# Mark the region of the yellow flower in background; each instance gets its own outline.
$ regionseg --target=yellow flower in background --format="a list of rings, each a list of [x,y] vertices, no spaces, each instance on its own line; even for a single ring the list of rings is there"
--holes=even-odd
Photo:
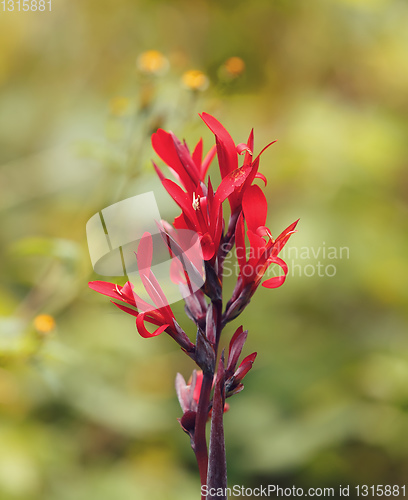
[[[55,319],[50,315],[46,314],[40,314],[35,317],[33,321],[34,327],[40,334],[47,334],[54,330],[56,325]]]
[[[226,60],[224,64],[219,67],[218,74],[219,78],[224,81],[230,81],[235,79],[241,75],[245,70],[246,66],[244,61],[241,57],[234,56]]]
[[[137,66],[140,71],[144,73],[149,74],[162,75],[168,70],[169,66],[169,62],[167,58],[160,52],[156,50],[150,50],[140,54],[137,60]]]
[[[209,80],[206,74],[199,70],[187,70],[182,76],[182,82],[185,87],[192,90],[198,90],[202,91],[206,90],[209,86]]]
[[[224,67],[226,71],[230,76],[235,77],[236,77],[242,74],[245,70],[245,63],[242,58],[238,57],[231,57],[224,63]]]

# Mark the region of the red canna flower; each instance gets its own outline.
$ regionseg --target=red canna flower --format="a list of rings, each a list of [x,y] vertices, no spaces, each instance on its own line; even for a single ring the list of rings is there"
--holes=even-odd
[[[158,129],[152,136],[152,146],[158,155],[168,166],[173,175],[184,187],[190,193],[194,192],[199,184],[203,182],[209,167],[215,155],[216,151],[215,145],[211,148],[203,160],[202,158],[203,152],[203,142],[201,138],[194,149],[192,156],[187,145],[183,143],[171,132],[167,132],[162,129]],[[157,165],[153,162],[154,167],[160,179],[164,181],[165,177]]]
[[[242,197],[247,188],[250,186],[255,178],[260,178],[266,183],[266,179],[264,175],[258,172],[260,157],[265,150],[276,141],[274,141],[267,145],[256,158],[252,161],[254,141],[253,129],[249,136],[247,144],[243,143],[236,145],[227,130],[223,127],[221,123],[212,116],[204,112],[200,116],[214,134],[216,139],[217,153],[222,180],[230,175],[237,175],[243,169],[248,172],[244,181],[239,186],[228,195],[232,216],[241,210]],[[244,161],[242,167],[238,169],[238,155],[245,154]]]
[[[240,272],[236,286],[231,299],[227,305],[225,316],[225,321],[230,321],[239,315],[249,302],[259,285],[265,273],[271,264],[277,264],[283,270],[283,274],[266,280],[261,285],[267,288],[277,288],[284,283],[288,270],[287,264],[277,256],[287,242],[289,238],[295,231],[298,220],[286,228],[275,240],[272,236],[270,230],[265,226],[267,213],[267,202],[265,196],[259,186],[253,185],[248,188],[244,194],[242,202],[242,211],[238,218],[235,235],[237,256]],[[247,227],[246,235],[249,241],[249,256],[247,259],[247,249],[245,241],[245,222]]]
[[[176,285],[184,300],[186,315],[194,321],[197,333],[195,346],[177,322],[167,299],[152,270],[153,242],[150,233],[143,234],[136,255],[137,265],[141,281],[148,298],[140,298],[129,281],[123,287],[100,281],[89,282],[89,287],[114,299],[113,303],[123,311],[136,317],[136,325],[141,337],[154,337],[166,331],[195,362],[200,371],[194,370],[188,383],[179,373],[176,378],[176,390],[183,414],[179,421],[183,430],[189,435],[200,473],[201,484],[211,488],[227,487],[223,423],[223,414],[229,407],[224,399],[244,389],[243,380],[252,367],[258,353],[252,352],[238,364],[248,333],[241,325],[236,331],[229,342],[228,357],[224,363],[224,350],[219,357],[220,336],[227,323],[237,317],[248,304],[270,266],[276,263],[283,271],[283,275],[267,279],[261,284],[267,288],[276,288],[284,283],[288,270],[286,263],[278,255],[295,230],[298,221],[294,222],[275,239],[266,225],[267,201],[261,188],[252,182],[257,178],[262,179],[266,186],[266,179],[258,170],[261,155],[273,142],[268,145],[253,159],[254,135],[251,130],[247,143],[236,144],[221,123],[209,114],[202,112],[201,118],[215,136],[216,144],[203,159],[203,141],[199,141],[191,154],[185,142],[181,142],[173,133],[159,129],[152,137],[153,148],[169,169],[175,180],[168,179],[153,161],[154,167],[165,189],[181,209],[172,226],[164,221],[159,226],[159,231],[169,250],[171,261],[169,272],[172,283]],[[224,310],[223,282],[225,258],[236,244],[239,275],[234,291]],[[216,154],[221,176],[221,182],[215,190],[206,172]],[[226,232],[223,214],[223,204],[227,199],[230,206],[230,216]],[[206,423],[211,417],[211,427],[209,445],[206,438]],[[146,327],[146,322],[156,326],[152,334]],[[244,155],[241,167],[238,155]]]
[[[243,211],[240,216],[237,223],[236,236],[237,256],[240,269],[240,275],[243,285],[251,283],[251,295],[254,293],[267,269],[273,263],[277,264],[284,270],[284,275],[268,279],[262,285],[267,288],[275,288],[280,286],[284,283],[288,269],[286,263],[277,256],[288,240],[291,234],[296,233],[295,228],[298,222],[297,220],[287,228],[274,240],[269,229],[265,226],[267,211],[267,202],[265,196],[262,191],[258,186],[254,185],[248,188],[244,195],[242,205]],[[244,218],[248,229],[246,233],[250,243],[249,260],[246,259],[245,229]]]
[[[153,303],[151,304],[142,299],[134,290],[133,284],[128,281],[123,287],[112,283],[100,281],[89,282],[89,287],[94,290],[102,294],[113,298],[119,301],[119,303],[110,301],[123,311],[136,317],[136,325],[139,333],[142,337],[147,338],[153,337],[158,335],[165,331],[178,341],[186,351],[192,351],[194,347],[177,322],[165,296],[151,269],[153,250],[152,238],[150,233],[144,233],[140,241],[136,257],[140,276],[145,289]],[[146,321],[158,327],[153,333],[149,332],[145,325]]]
[[[179,229],[188,229],[196,232],[200,240],[204,260],[214,260],[219,246],[224,225],[222,203],[235,192],[239,190],[251,173],[252,167],[246,166],[232,171],[225,176],[214,194],[210,179],[207,188],[201,180],[200,175],[206,172],[208,162],[205,162],[205,167],[200,171],[188,155],[184,147],[180,142],[177,150],[174,145],[176,140],[175,136],[158,131],[153,142],[156,150],[160,152],[161,156],[178,176],[182,185],[186,188],[186,192],[175,182],[167,178],[155,167],[158,172],[163,185],[169,194],[182,210],[182,214],[174,220],[174,228]],[[165,145],[174,147],[172,154],[164,155]],[[173,151],[184,152],[183,163]]]

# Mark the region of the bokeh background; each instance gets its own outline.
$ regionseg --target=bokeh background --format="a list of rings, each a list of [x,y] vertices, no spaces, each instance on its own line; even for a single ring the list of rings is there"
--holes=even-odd
[[[199,499],[199,479],[188,439],[175,420],[182,415],[173,388],[177,370],[188,378],[194,366],[166,336],[145,340],[138,335],[133,321],[87,287],[87,280],[99,278],[92,271],[85,235],[85,223],[97,211],[117,201],[148,190],[161,190],[152,168],[151,133],[161,126],[194,143],[202,136],[208,150],[214,138],[197,115],[203,110],[213,114],[228,128],[236,142],[245,142],[253,126],[257,153],[270,140],[279,139],[263,156],[260,170],[268,177],[269,225],[274,236],[300,216],[299,232],[292,238],[285,256],[291,270],[284,287],[274,290],[261,289],[236,324],[250,329],[245,354],[257,350],[259,355],[241,394],[232,398],[225,419],[230,485],[260,486],[337,487],[358,484],[407,484],[408,446],[407,198],[408,194],[408,3],[404,0],[265,0],[243,1],[53,0],[51,12],[0,12],[0,460],[0,499],[7,500]],[[157,196],[162,216],[171,219],[178,211],[167,196]],[[182,304],[175,304],[176,316],[183,317]],[[181,320],[192,336],[195,332],[186,320]],[[234,331],[233,323],[225,330],[226,337]]]

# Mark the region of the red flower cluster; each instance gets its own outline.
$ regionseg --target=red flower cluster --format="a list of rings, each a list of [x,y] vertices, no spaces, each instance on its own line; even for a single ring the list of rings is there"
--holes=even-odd
[[[165,162],[177,183],[165,177],[160,168],[153,162],[154,167],[164,187],[183,212],[173,222],[174,228],[192,230],[199,236],[203,257],[213,267],[222,266],[223,248],[232,247],[235,237],[237,256],[240,272],[234,294],[227,306],[224,321],[229,321],[235,318],[248,303],[270,265],[275,263],[282,268],[284,275],[267,279],[262,285],[268,288],[275,288],[283,284],[288,270],[284,261],[277,256],[295,229],[297,222],[293,223],[274,240],[269,229],[265,226],[267,214],[267,201],[261,188],[252,182],[257,178],[266,182],[265,176],[258,172],[260,156],[271,143],[253,160],[254,135],[252,130],[246,143],[236,145],[228,132],[213,116],[204,113],[200,116],[215,135],[216,143],[203,159],[203,140],[199,141],[191,154],[185,142],[181,142],[173,133],[160,129],[152,135],[152,145],[159,157]],[[141,240],[137,254],[137,261],[143,283],[154,305],[146,304],[140,297],[136,298],[129,281],[123,288],[111,283],[96,281],[89,284],[92,289],[118,300],[115,304],[124,311],[135,316],[138,330],[143,337],[156,336],[165,331],[173,336],[180,331],[166,298],[150,269],[152,250],[151,238],[147,233]],[[205,184],[205,176],[215,155],[217,155],[222,180],[215,192],[209,178]],[[228,199],[231,211],[228,233],[224,234],[223,202]],[[159,327],[151,333],[144,327],[145,320]],[[238,156],[244,154],[243,166],[239,167]],[[199,304],[200,313],[204,314],[202,299]],[[245,233],[250,242],[247,248]]]
[[[194,321],[197,328],[197,338],[194,344],[177,322],[166,297],[151,268],[153,247],[151,234],[144,233],[137,251],[137,264],[142,283],[151,301],[147,302],[136,294],[130,281],[123,286],[97,281],[88,283],[91,288],[116,300],[115,305],[125,312],[136,317],[136,326],[142,337],[155,337],[165,330],[196,363],[200,371],[195,370],[189,383],[179,374],[176,380],[176,387],[183,414],[180,422],[183,430],[189,434],[199,467],[202,484],[213,484],[226,474],[223,443],[222,415],[226,408],[225,399],[243,390],[242,381],[252,366],[257,353],[250,354],[236,367],[248,334],[240,325],[231,340],[225,366],[223,352],[219,358],[217,374],[215,369],[221,332],[227,323],[237,317],[248,304],[270,266],[277,263],[284,273],[261,283],[265,288],[276,288],[284,283],[288,270],[287,265],[278,255],[296,229],[297,221],[290,225],[275,240],[267,226],[267,201],[261,187],[253,182],[259,178],[266,184],[266,177],[258,172],[260,156],[271,143],[253,158],[254,135],[252,130],[246,143],[236,145],[227,130],[211,115],[204,113],[200,116],[215,136],[216,143],[203,159],[203,141],[199,141],[191,154],[185,142],[181,142],[173,133],[159,129],[152,137],[153,148],[166,165],[175,180],[168,179],[160,168],[153,162],[154,167],[164,187],[182,211],[171,225],[164,222],[160,232],[172,256],[178,258],[171,270],[172,281],[178,283],[183,296],[188,317]],[[223,311],[223,265],[226,257],[235,245],[239,267],[239,274],[233,294]],[[205,267],[205,283],[192,290],[190,281],[195,272],[200,273],[194,252],[188,252],[191,241],[183,241],[183,232],[199,240]],[[216,189],[206,177],[210,164],[216,155],[222,180]],[[205,424],[211,415],[211,435],[208,455],[205,433]],[[228,224],[224,222],[223,205],[228,199],[230,214]],[[146,327],[145,322],[151,323],[155,328],[151,333]],[[242,165],[239,167],[239,155],[244,155]]]

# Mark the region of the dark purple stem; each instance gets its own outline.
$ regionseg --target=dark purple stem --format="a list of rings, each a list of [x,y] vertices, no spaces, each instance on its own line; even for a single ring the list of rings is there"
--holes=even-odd
[[[214,391],[212,413],[210,438],[209,449],[209,457],[207,483],[207,488],[208,494],[206,500],[227,500],[226,494],[220,495],[213,495],[212,492],[226,492],[227,484],[227,472],[223,423],[223,418],[225,398],[225,391],[224,386],[225,382],[224,357],[222,354],[218,367]]]
[[[208,459],[208,455],[206,437],[206,422],[207,422],[210,397],[213,379],[213,374],[210,372],[204,373],[201,390],[198,404],[193,443],[193,449],[195,453],[200,474],[201,486],[205,486],[207,479]],[[202,500],[206,500],[205,495],[202,495]]]

